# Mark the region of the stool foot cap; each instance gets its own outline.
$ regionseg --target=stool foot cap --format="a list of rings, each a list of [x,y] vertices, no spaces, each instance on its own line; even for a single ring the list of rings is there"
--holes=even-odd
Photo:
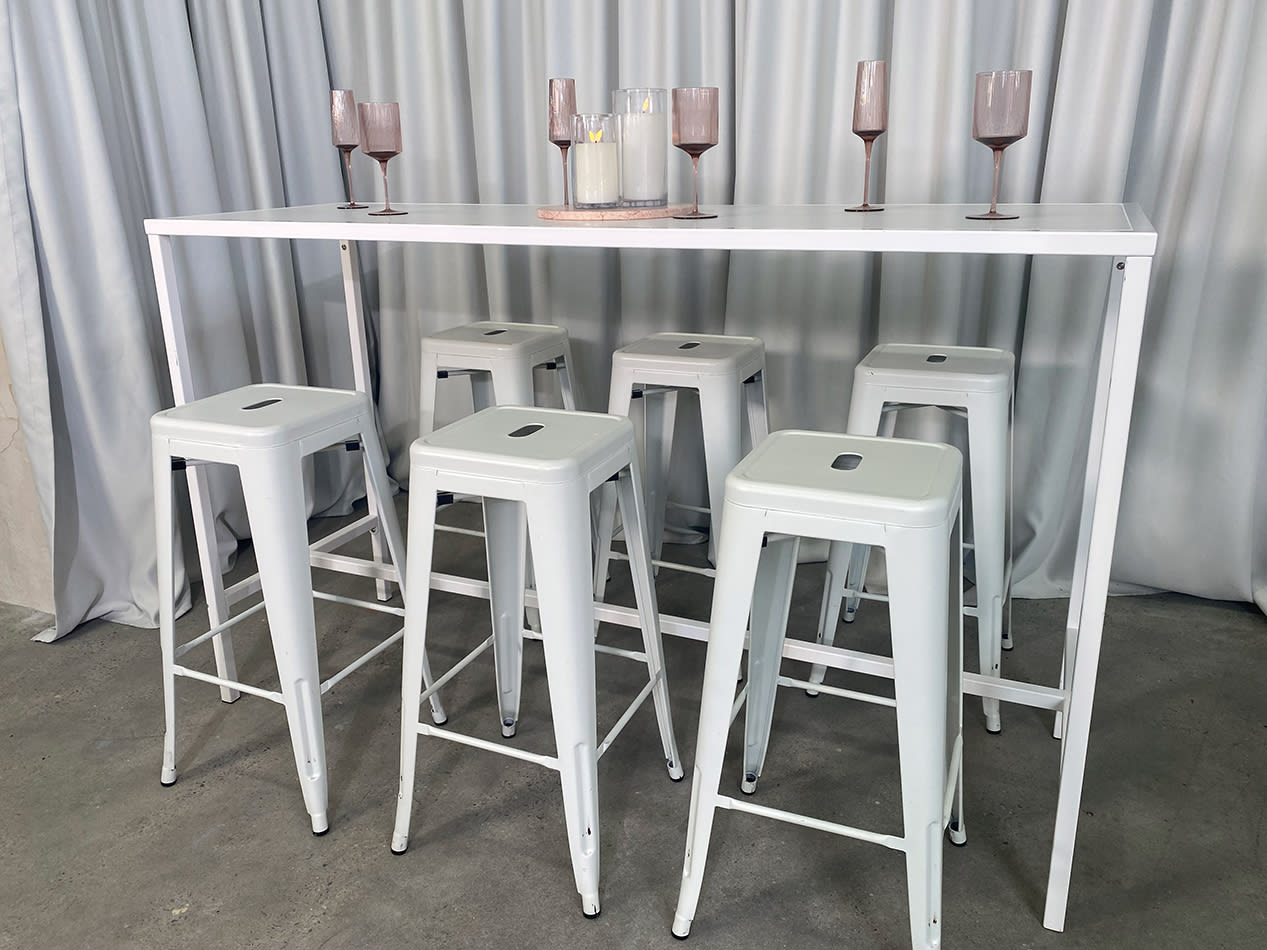
[[[168,780],[160,779],[160,783],[164,788],[169,788],[175,785],[177,780],[174,778],[169,781]]]
[[[590,897],[582,896],[582,912],[584,917],[588,919],[594,919],[598,917],[602,911],[597,897]]]
[[[501,723],[501,733],[504,738],[512,738],[516,735],[517,729],[517,723],[513,720],[506,719]]]
[[[1003,650],[1010,651],[1013,649],[1014,644],[1010,633],[1005,633],[1001,639],[1001,646]]]
[[[679,782],[683,780],[685,774],[682,766],[678,763],[671,760],[667,762],[667,766],[670,779],[675,782]]]
[[[948,827],[948,833],[951,844],[957,847],[962,847],[967,845],[967,835],[961,823],[955,822],[951,822]]]
[[[805,689],[805,695],[810,698],[817,698],[821,694],[816,690]]]
[[[438,726],[443,726],[447,725],[448,719],[447,715],[439,718],[436,718],[433,714],[433,723]]]
[[[394,856],[403,856],[407,851],[407,847],[397,850],[393,845],[390,849],[390,853]]]
[[[312,831],[314,836],[322,836],[328,832],[329,828],[328,820],[325,812],[311,815],[311,819]]]
[[[679,916],[675,916],[671,931],[673,937],[679,940],[686,940],[689,936],[692,921]]]
[[[174,766],[164,766],[161,771],[160,776],[160,784],[164,787],[171,787],[177,782],[177,774]]]
[[[407,835],[394,835],[390,844],[391,853],[396,856],[400,856],[405,854],[408,848],[408,839]]]
[[[745,775],[741,782],[741,790],[744,794],[749,795],[755,794],[757,785],[757,776],[750,773]]]

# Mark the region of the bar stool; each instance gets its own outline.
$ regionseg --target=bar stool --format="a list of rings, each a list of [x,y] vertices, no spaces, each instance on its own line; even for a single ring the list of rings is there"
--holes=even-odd
[[[720,511],[725,477],[742,456],[744,450],[760,443],[769,430],[764,383],[764,343],[754,337],[664,332],[653,334],[614,352],[608,412],[628,417],[634,399],[641,400],[645,433],[640,432],[638,450],[646,475],[647,506],[653,559],[660,559],[678,395],[684,389],[698,392],[711,511]],[[601,505],[596,596],[602,599],[614,517],[614,502],[607,491]],[[716,521],[709,537],[709,558],[716,564]]]
[[[497,406],[471,415],[416,441],[411,449],[411,494],[409,526],[411,600],[406,611],[400,778],[392,851],[398,855],[407,850],[418,735],[445,738],[541,764],[559,772],[574,875],[586,917],[598,915],[599,840],[597,762],[648,695],[653,697],[667,769],[672,780],[684,777],[672,725],[632,422],[610,415],[538,408]],[[423,692],[428,598],[437,494],[458,491],[483,496],[493,634]],[[499,712],[504,737],[514,735],[518,720],[522,662],[526,522],[527,537],[537,552],[537,595],[556,748],[555,756],[538,755],[419,722],[419,704],[491,645],[494,652]],[[639,654],[595,644],[589,493],[608,480],[615,480],[627,535],[644,646]],[[596,696],[594,658],[596,650],[634,658],[646,663],[650,680],[602,742],[596,739]]]
[[[722,539],[712,604],[683,878],[672,931],[679,938],[687,937],[696,912],[716,807],[733,809],[876,843],[905,853],[913,946],[932,948],[940,946],[942,834],[948,828],[955,843],[967,842],[962,821],[962,738],[961,687],[962,649],[960,517],[962,459],[954,447],[929,443],[784,430],[770,436],[726,478]],[[890,564],[894,699],[824,686],[821,691],[896,707],[904,834],[881,834],[719,795],[721,767],[750,610],[751,630],[746,708],[743,792],[754,793],[767,751],[777,685],[808,685],[779,675],[799,540],[801,536],[883,546]],[[843,651],[811,646],[832,667],[847,667]]]
[[[233,688],[285,706],[296,767],[314,835],[327,832],[327,781],[320,697],[335,683],[401,638],[400,630],[323,683],[319,675],[313,598],[334,599],[401,616],[404,609],[313,592],[310,564],[330,557],[309,551],[302,459],[333,444],[363,449],[367,479],[383,506],[376,512],[394,565],[367,565],[365,573],[399,582],[406,558],[369,399],[360,392],[280,385],[251,385],[156,413],[151,421],[165,727],[161,781],[166,787],[175,783],[175,676],[182,676]],[[174,644],[174,618],[172,473],[198,461],[236,465],[240,474],[258,565],[262,602],[183,645]],[[261,608],[266,609],[281,691],[266,690],[178,665],[175,660]],[[438,699],[431,704],[434,718],[441,723],[446,717]]]
[[[483,321],[450,328],[424,338],[421,345],[420,433],[426,436],[435,430],[435,408],[438,380],[465,376],[470,379],[474,409],[478,411],[493,405],[534,405],[533,369],[540,367],[557,371],[564,408],[575,409],[580,401],[571,372],[570,341],[566,330],[558,326],[507,322]]]
[[[1002,349],[885,343],[874,348],[856,367],[847,429],[853,435],[893,435],[897,410],[914,406],[938,406],[967,416],[973,539],[964,547],[974,549],[977,606],[964,608],[967,615],[977,617],[979,666],[982,675],[1000,677],[1001,649],[1011,649],[1010,623],[1005,620],[1010,608],[1010,532],[1008,524],[1011,454],[1011,414],[1014,368],[1014,355]],[[846,596],[844,620],[853,621],[865,580],[869,547],[832,544],[829,556],[827,576],[820,615],[818,643],[832,644],[842,597]],[[987,731],[1001,732],[999,699],[982,699]],[[825,670],[815,665],[809,682],[821,684]]]

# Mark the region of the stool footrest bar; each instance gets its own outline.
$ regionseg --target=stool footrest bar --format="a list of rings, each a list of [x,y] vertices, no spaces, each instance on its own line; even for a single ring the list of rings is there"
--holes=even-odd
[[[540,765],[558,771],[559,766],[557,757],[528,752],[514,747],[503,745],[421,722],[417,726],[418,735],[440,738]]]
[[[718,795],[715,800],[718,807],[744,812],[842,836],[878,844],[891,849],[901,851],[905,851],[905,842],[903,837],[878,833],[838,823],[818,819],[781,809],[773,808],[725,796]]]
[[[425,701],[445,685],[493,644],[494,637],[490,634],[486,639],[441,676],[433,681],[432,685],[424,690],[420,695],[421,701]]]
[[[596,760],[600,759],[633,716],[651,694],[652,690],[662,678],[658,675],[647,683],[627,708],[598,746],[596,752]]]
[[[181,666],[175,666],[173,670],[174,674],[201,681],[218,686],[231,688],[280,704],[285,703],[280,692],[270,691]]]
[[[815,684],[808,681],[780,675],[777,681],[778,686],[794,687],[804,690],[810,690],[823,694],[875,704],[892,708],[896,708],[896,700],[889,697],[830,686],[826,684]]]
[[[399,572],[393,564],[347,555],[342,555],[323,552],[310,552],[310,565],[315,568],[399,583]]]
[[[310,552],[330,552],[361,535],[377,528],[378,520],[376,515],[371,513],[363,516],[313,542],[309,546]]]
[[[176,647],[173,654],[173,659],[178,658],[205,642],[216,635],[225,631],[263,609],[265,605],[263,600],[227,620],[211,628],[197,637]]]
[[[314,599],[360,607],[365,609],[397,616],[403,618],[405,613],[403,607],[391,606],[369,601],[313,590]]]
[[[402,628],[395,633],[375,646],[337,673],[333,675],[321,684],[320,692],[323,694],[343,679],[363,666],[370,660],[402,639],[404,632]]]

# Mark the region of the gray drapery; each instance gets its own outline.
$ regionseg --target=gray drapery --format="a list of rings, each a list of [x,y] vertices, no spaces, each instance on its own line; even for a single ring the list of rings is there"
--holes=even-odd
[[[1267,9],[1251,0],[960,2],[711,0],[482,2],[191,0],[187,3],[0,0],[0,170],[3,174],[0,324],[52,544],[58,634],[93,616],[149,626],[156,618],[147,416],[171,401],[142,218],[333,201],[343,193],[339,157],[329,143],[327,88],[401,102],[405,152],[390,165],[398,201],[558,202],[560,161],[543,134],[546,78],[574,75],[582,111],[604,111],[616,86],[717,84],[723,90],[722,143],[701,160],[702,203],[856,203],[861,186],[862,147],[848,130],[855,62],[878,57],[890,60],[890,129],[877,143],[872,194],[892,203],[981,200],[989,196],[990,154],[969,137],[973,72],[1011,65],[1035,70],[1030,133],[1003,158],[1003,201],[1139,201],[1160,232],[1113,569],[1116,590],[1151,587],[1267,604],[1267,236],[1259,226],[1267,195],[1260,102],[1267,98]],[[562,323],[573,335],[588,405],[603,408],[610,350],[656,328],[753,333],[766,339],[773,426],[842,427],[854,362],[879,340],[1007,346],[1018,354],[1015,496],[1018,594],[1044,597],[1068,592],[1106,268],[1096,260],[383,246],[363,249],[379,410],[398,481],[416,422],[418,337],[443,326],[486,317]],[[177,240],[196,389],[207,394],[257,379],[351,386],[337,251],[321,243]],[[343,513],[362,490],[349,460],[331,452],[316,464],[309,495],[313,513]],[[232,478],[214,481],[222,561],[248,529]],[[916,413],[899,432],[961,441],[954,425]],[[357,195],[379,196],[376,165],[354,157]],[[689,161],[675,155],[673,196],[689,194]],[[464,398],[447,391],[440,413],[458,411]]]

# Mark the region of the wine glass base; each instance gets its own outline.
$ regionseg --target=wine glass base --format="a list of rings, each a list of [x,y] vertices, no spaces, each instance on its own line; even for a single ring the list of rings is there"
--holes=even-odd
[[[671,216],[675,219],[684,220],[689,220],[712,219],[717,217],[716,213],[698,212],[693,212],[689,213],[677,214]]]
[[[385,210],[373,211],[368,214],[373,216],[396,215],[403,215],[408,213],[407,211],[394,209],[383,209]]]
[[[370,207],[366,204],[353,202],[339,205],[335,207],[341,210],[360,209],[364,209]]]
[[[874,206],[864,203],[863,205],[852,207],[848,207],[844,209],[847,212],[875,212],[884,210],[883,206]]]
[[[998,212],[987,212],[979,214],[966,215],[965,218],[971,220],[1011,220],[1018,219],[1020,215],[1014,214],[1009,214]]]

